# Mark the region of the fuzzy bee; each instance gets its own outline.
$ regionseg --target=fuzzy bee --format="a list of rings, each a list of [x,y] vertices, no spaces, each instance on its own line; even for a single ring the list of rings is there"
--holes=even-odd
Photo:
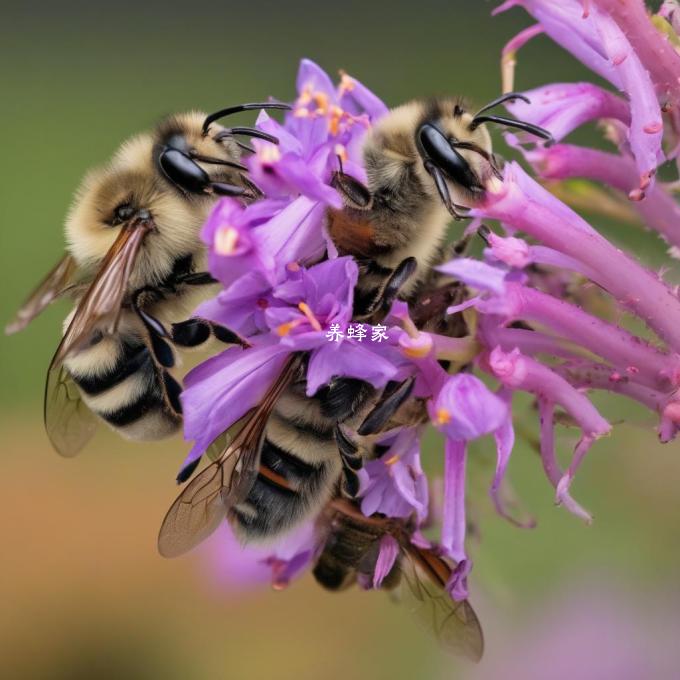
[[[480,200],[490,179],[499,175],[485,123],[493,122],[513,126],[550,141],[550,133],[527,123],[484,114],[489,108],[522,95],[508,94],[492,102],[475,115],[465,110],[460,100],[446,99],[413,102],[392,110],[367,133],[363,148],[367,186],[339,170],[332,181],[344,199],[345,208],[327,213],[328,230],[341,254],[354,256],[361,270],[355,293],[353,318],[375,323],[382,319],[397,295],[410,303],[418,327],[460,336],[466,332],[460,316],[447,317],[445,311],[462,289],[458,284],[438,281],[431,268],[443,258],[442,246],[449,222]],[[388,384],[380,393],[363,381],[337,377],[310,399],[305,394],[305,356],[293,356],[258,407],[245,417],[236,434],[217,450],[216,458],[187,484],[165,517],[159,536],[159,551],[167,557],[184,553],[212,533],[226,516],[243,540],[268,540],[319,513],[324,506],[340,493],[351,498],[358,492],[358,472],[364,457],[373,455],[373,437],[388,428],[428,420],[423,404],[410,399],[413,380]],[[185,482],[194,470],[188,467],[178,479]]]
[[[66,221],[67,253],[33,292],[6,329],[9,334],[22,329],[50,303],[63,295],[76,299],[75,308],[66,320],[63,336],[49,368],[45,399],[45,425],[51,442],[61,455],[73,456],[85,446],[100,419],[126,437],[137,440],[159,439],[175,432],[181,424],[180,384],[170,373],[176,362],[174,347],[197,347],[214,337],[225,342],[239,341],[227,330],[190,316],[199,301],[207,296],[214,281],[206,272],[206,251],[198,233],[217,198],[226,195],[252,202],[262,193],[247,177],[247,168],[240,163],[241,152],[250,148],[237,137],[251,136],[278,141],[253,127],[224,128],[216,120],[241,111],[264,108],[287,109],[287,104],[268,103],[234,106],[209,115],[196,112],[172,116],[162,121],[152,132],[136,136],[124,143],[107,165],[88,173],[78,191]]]
[[[338,590],[349,587],[361,579],[369,584],[373,579],[379,555],[381,539],[390,535],[399,546],[399,553],[392,567],[381,583],[381,589],[391,591],[400,587],[404,603],[426,628],[433,633],[443,649],[477,662],[483,656],[484,638],[480,622],[474,610],[467,600],[454,601],[445,589],[452,573],[451,565],[431,548],[416,546],[411,540],[413,529],[407,521],[379,516],[365,517],[355,504],[346,499],[337,498],[330,502],[321,514],[317,523],[320,538],[325,546],[313,569],[314,578],[325,588],[331,584]]]

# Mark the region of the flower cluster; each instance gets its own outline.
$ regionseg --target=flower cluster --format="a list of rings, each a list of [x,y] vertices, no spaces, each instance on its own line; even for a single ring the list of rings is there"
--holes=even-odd
[[[443,493],[439,504],[420,464],[420,444],[426,424],[384,432],[376,449],[381,454],[359,470],[361,512],[411,520],[414,544],[432,546],[457,564],[447,588],[456,599],[465,598],[471,563],[466,551],[465,477],[469,442],[490,434],[496,444],[497,464],[489,490],[498,513],[512,520],[500,493],[515,440],[512,409],[515,392],[527,392],[535,398],[539,413],[541,459],[557,503],[588,522],[591,515],[571,496],[571,483],[588,450],[612,428],[588,397],[591,389],[622,394],[658,414],[660,440],[672,441],[680,426],[680,301],[677,290],[607,239],[514,161],[488,181],[483,199],[472,207],[469,231],[478,231],[488,244],[482,259],[459,257],[438,267],[443,279],[465,283],[468,297],[447,312],[464,317],[469,335],[452,338],[418,328],[406,303],[396,301],[384,322],[385,342],[367,343],[352,330],[352,301],[358,270],[352,257],[339,257],[324,227],[325,212],[342,204],[329,179],[341,161],[345,172],[364,180],[360,145],[371,124],[388,112],[384,104],[357,81],[344,74],[337,88],[316,65],[304,60],[297,79],[298,97],[282,125],[261,113],[259,127],[281,140],[278,146],[259,140],[248,163],[252,176],[268,197],[245,208],[232,199],[223,199],[202,231],[210,252],[210,269],[224,289],[197,313],[239,332],[248,348],[230,348],[190,372],[182,399],[186,416],[186,436],[195,444],[184,465],[193,465],[213,439],[257,404],[292,352],[307,352],[307,394],[312,396],[334,376],[358,378],[380,389],[390,381],[413,380],[413,396],[425,403],[430,422],[443,436]],[[506,135],[541,180],[580,177],[606,185],[632,203],[646,226],[680,249],[680,213],[672,194],[676,187],[655,177],[661,162],[677,161],[680,100],[680,72],[675,3],[666,2],[658,15],[651,17],[640,0],[508,0],[497,11],[520,5],[538,21],[508,43],[503,53],[504,80],[509,87],[518,49],[528,40],[544,32],[614,87],[614,92],[589,83],[549,84],[525,93],[530,103],[517,99],[505,106],[519,118],[549,129],[557,144],[534,146],[526,135]],[[279,586],[318,555],[313,531],[302,529],[257,558],[259,564],[270,564]],[[566,471],[559,466],[555,448],[555,424],[566,416],[581,430]],[[562,141],[575,129],[593,120],[602,123],[611,151],[578,147]],[[371,585],[377,587],[396,559],[398,545],[388,536],[382,543]],[[610,314],[597,314],[589,308],[589,281],[607,297]],[[648,331],[639,335],[615,321],[625,313],[644,323]],[[434,522],[442,524],[438,540],[432,544],[420,533]]]

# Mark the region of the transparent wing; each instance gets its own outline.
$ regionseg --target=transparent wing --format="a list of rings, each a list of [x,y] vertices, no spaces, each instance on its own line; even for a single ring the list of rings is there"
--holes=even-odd
[[[66,253],[31,293],[17,312],[12,320],[5,328],[5,333],[8,335],[16,333],[22,330],[50,304],[71,288],[77,269],[76,261]]]
[[[299,364],[299,357],[293,357],[286,365],[259,405],[244,418],[242,427],[234,437],[228,442],[218,458],[192,479],[167,512],[159,532],[158,547],[160,554],[166,557],[176,557],[192,549],[216,530],[230,508],[242,501],[247,495],[257,474],[264,431],[275,402],[290,381]]]
[[[78,454],[93,435],[97,426],[96,418],[83,401],[76,385],[63,366],[53,366],[48,371],[45,390],[44,411],[44,420],[46,432],[55,450],[61,455],[67,457],[72,457]]]
[[[442,647],[458,656],[462,656],[476,662],[482,659],[484,647],[484,639],[480,623],[468,600],[457,602],[452,599],[444,588],[443,574],[451,571],[449,566],[440,558],[428,551],[415,548],[405,551],[402,561],[403,584],[402,595],[405,605],[409,607],[421,624],[433,633]]]
[[[205,454],[208,460],[214,461],[218,461],[229,446],[234,440],[238,432],[241,431],[251,414],[247,414],[243,418],[238,421],[230,428],[215,439],[207,449]]]
[[[77,305],[76,310],[53,359],[53,365],[59,365],[67,355],[89,341],[94,330],[100,329],[108,333],[114,332],[119,320],[123,300],[134,264],[142,242],[151,228],[148,222],[137,222],[123,228],[107,253],[93,281]]]

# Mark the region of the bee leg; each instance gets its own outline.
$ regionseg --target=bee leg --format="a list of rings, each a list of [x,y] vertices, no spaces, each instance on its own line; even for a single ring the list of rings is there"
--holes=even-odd
[[[161,322],[137,305],[136,297],[132,306],[144,325],[148,333],[153,354],[159,364],[166,368],[172,368],[175,364],[175,359],[174,354],[170,345],[166,340],[171,339],[169,334]]]
[[[212,182],[204,189],[207,193],[209,189],[213,193],[220,196],[241,197],[252,199],[256,197],[251,191],[241,186],[228,184],[217,182]]]
[[[377,405],[371,410],[362,423],[357,431],[360,436],[364,436],[378,433],[403,404],[410,395],[413,389],[415,379],[412,377],[400,383],[392,381],[386,386],[382,396]]]
[[[430,161],[425,161],[424,166],[427,171],[432,177],[440,197],[446,208],[453,218],[457,220],[466,218],[460,211],[468,210],[464,206],[460,206],[452,202],[447,184],[441,171],[435,164]]]
[[[399,292],[417,268],[417,260],[413,256],[405,259],[395,268],[382,289],[378,293],[370,305],[366,313],[369,315],[378,311],[387,312],[396,298]]]
[[[184,347],[191,348],[199,347],[213,337],[226,344],[238,344],[245,347],[249,344],[235,333],[226,327],[198,318],[193,318],[173,324],[172,329],[171,338],[174,344]]]
[[[264,191],[254,182],[245,175],[241,173],[241,179],[247,189],[249,189],[255,199],[266,197]]]
[[[342,491],[345,496],[349,498],[356,498],[360,489],[360,480],[357,472],[362,468],[362,459],[357,446],[346,436],[339,424],[335,426],[334,433],[338,447],[343,467],[343,482]]]
[[[177,282],[181,284],[196,286],[209,285],[217,283],[217,280],[208,272],[193,272],[184,275],[179,278]]]
[[[331,180],[331,185],[342,194],[349,206],[362,210],[368,210],[372,207],[373,198],[369,189],[359,181],[353,177],[345,173],[341,170],[335,172]]]

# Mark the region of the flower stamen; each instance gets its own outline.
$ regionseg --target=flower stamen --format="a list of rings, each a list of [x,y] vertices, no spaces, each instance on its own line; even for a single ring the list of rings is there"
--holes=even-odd
[[[228,256],[234,254],[238,241],[239,235],[237,230],[231,226],[225,226],[218,229],[215,235],[214,244],[215,252],[219,255]]]
[[[299,310],[303,313],[309,322],[312,327],[315,331],[319,332],[323,330],[322,326],[308,305],[304,302],[300,302],[298,305]]]

